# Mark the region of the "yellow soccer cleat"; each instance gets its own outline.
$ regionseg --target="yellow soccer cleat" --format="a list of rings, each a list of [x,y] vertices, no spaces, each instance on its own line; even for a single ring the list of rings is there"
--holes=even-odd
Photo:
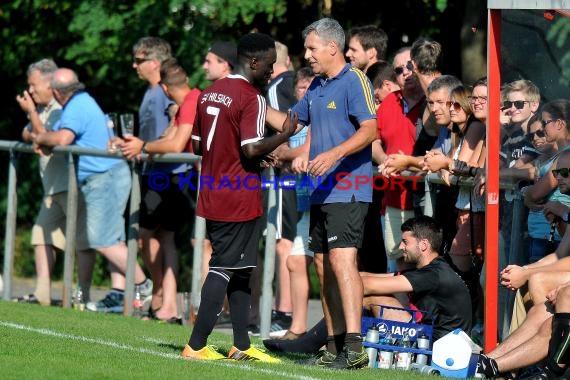
[[[244,351],[239,350],[233,345],[228,354],[228,358],[239,361],[258,361],[266,363],[280,363],[281,361],[280,359],[272,357],[263,351],[252,346],[248,349]]]
[[[180,356],[185,359],[204,360],[216,360],[227,359],[223,355],[217,352],[214,346],[207,346],[197,351],[193,350],[189,345],[186,345]]]

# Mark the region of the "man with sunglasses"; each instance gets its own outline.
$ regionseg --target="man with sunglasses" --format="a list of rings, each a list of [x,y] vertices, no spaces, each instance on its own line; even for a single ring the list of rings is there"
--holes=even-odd
[[[140,183],[141,188],[140,225],[139,238],[142,245],[142,256],[146,266],[156,283],[152,299],[145,294],[145,303],[150,301],[149,310],[149,315],[159,319],[168,320],[177,316],[177,309],[175,301],[176,291],[176,279],[172,276],[165,275],[163,268],[163,257],[175,257],[174,231],[184,222],[183,213],[179,211],[182,206],[175,200],[150,188],[147,177],[154,172],[172,173],[177,170],[186,171],[186,165],[163,163],[144,163]],[[148,36],[140,38],[132,47],[133,61],[133,66],[139,78],[145,81],[148,85],[139,108],[139,130],[137,142],[153,141],[160,138],[168,126],[170,121],[166,110],[175,106],[173,101],[168,98],[160,84],[160,71],[162,62],[171,57],[171,48],[169,42],[157,37]],[[146,153],[145,146],[140,145],[141,152]]]
[[[373,160],[382,165],[388,155],[395,153],[412,154],[417,135],[416,122],[421,111],[423,111],[421,99],[413,99],[412,108],[404,97],[404,93],[396,83],[404,83],[403,79],[399,81],[393,65],[383,62],[377,62],[369,68],[367,75],[371,80],[374,88],[375,96],[381,100],[377,113],[378,139],[373,142],[372,149]],[[406,220],[414,216],[411,183],[406,183],[399,186],[389,186],[384,190],[380,208],[381,222],[388,265],[388,272],[397,272],[396,261],[402,258],[402,251],[398,248],[397,236],[400,225]],[[408,78],[419,87],[409,71]],[[409,57],[409,48],[402,53]]]
[[[508,120],[508,123],[502,124],[501,133],[501,167],[514,167],[519,168],[535,159],[538,154],[533,148],[531,142],[525,137],[528,130],[528,120],[537,112],[540,102],[540,93],[538,88],[535,84],[528,80],[516,80],[505,85],[502,90],[502,97],[504,100],[501,108],[503,120]]]
[[[433,81],[441,76],[442,51],[441,46],[438,42],[428,38],[420,37],[415,41],[410,49],[410,59],[404,63],[401,57],[398,65],[394,65],[397,72],[407,73],[408,77],[412,74],[415,79],[422,89],[426,97],[429,97],[428,87]],[[401,154],[391,154],[385,162],[382,173],[387,176],[407,169],[418,170],[422,168],[422,160],[425,153],[430,147],[421,151],[414,150],[413,156]],[[439,127],[450,123],[449,116],[449,106],[446,111],[437,113],[443,117],[440,121],[436,120],[435,116],[429,107],[425,107],[424,111],[418,119],[418,124],[421,120],[421,126],[416,126],[417,129],[429,127],[436,135],[443,129]],[[447,94],[445,101],[449,100],[449,92]]]
[[[414,66],[412,62],[412,46],[408,46],[400,49],[394,54],[393,64],[397,77],[397,82],[402,90],[403,97],[409,110],[407,114],[411,114],[417,110],[417,115],[415,118],[416,140],[413,147],[412,156],[418,157],[423,155],[433,147],[439,133],[440,128],[436,123],[427,106],[426,94],[422,88],[414,72]],[[418,183],[418,185],[412,192],[412,200],[415,216],[423,215],[423,211],[425,203],[425,192],[424,183]],[[422,50],[417,48],[421,45],[416,44],[415,54],[417,55]],[[437,54],[431,57],[433,60],[437,60]],[[436,78],[438,74],[435,73],[431,78]]]

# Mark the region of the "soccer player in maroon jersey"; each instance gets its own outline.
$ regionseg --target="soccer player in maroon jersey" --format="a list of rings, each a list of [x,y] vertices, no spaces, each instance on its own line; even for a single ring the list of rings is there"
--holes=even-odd
[[[275,42],[271,37],[260,33],[252,33],[241,38],[238,44],[238,63],[232,74],[215,82],[203,92],[199,99],[195,123],[192,133],[193,152],[202,156],[202,169],[197,214],[205,218],[207,234],[212,243],[213,252],[208,273],[201,292],[201,301],[195,325],[188,343],[181,354],[183,358],[209,360],[225,359],[222,355],[206,343],[221,310],[226,292],[229,300],[234,339],[234,344],[227,355],[232,360],[256,360],[275,363],[280,361],[251,346],[247,330],[251,293],[249,282],[251,271],[256,265],[257,245],[260,228],[258,221],[262,213],[260,169],[260,159],[288,140],[297,128],[297,117],[287,116],[280,133],[264,139],[266,104],[262,91],[269,81],[276,59]]]

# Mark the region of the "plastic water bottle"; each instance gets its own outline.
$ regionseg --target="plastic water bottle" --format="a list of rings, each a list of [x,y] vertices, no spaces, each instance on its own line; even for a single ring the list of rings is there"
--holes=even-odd
[[[379,341],[379,330],[377,326],[373,324],[368,330],[366,334],[365,341],[371,343],[377,344]],[[374,347],[365,347],[368,354],[369,359],[368,368],[376,368],[377,364],[376,365],[378,354],[378,349]]]
[[[73,301],[73,307],[75,310],[84,311],[85,307],[85,297],[83,291],[81,287],[77,287]]]
[[[412,353],[405,350],[399,350],[397,358],[395,368],[402,370],[409,370],[412,360]],[[412,345],[408,335],[406,333],[401,340],[400,347],[405,349],[410,348]]]
[[[422,334],[418,336],[417,341],[417,348],[420,349],[429,350],[430,346],[430,342],[428,336],[422,333]],[[428,355],[424,354],[418,354],[417,353],[415,362],[419,365],[426,365],[428,360]]]
[[[428,365],[415,363],[412,363],[410,369],[419,373],[429,375],[440,376],[440,372],[436,369]]]
[[[143,314],[143,303],[141,294],[140,287],[141,286],[137,285],[135,287],[135,294],[133,302],[133,315],[134,317],[141,318]]]
[[[390,369],[393,367],[394,353],[393,351],[383,348],[381,348],[379,354],[378,368],[385,369]],[[384,345],[391,345],[392,343],[390,333],[388,333],[380,339],[379,344]]]

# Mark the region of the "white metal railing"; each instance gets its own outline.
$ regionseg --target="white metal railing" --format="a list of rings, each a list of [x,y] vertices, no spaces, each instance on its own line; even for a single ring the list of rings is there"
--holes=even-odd
[[[71,306],[73,276],[75,263],[75,248],[77,205],[77,190],[75,157],[81,155],[124,158],[119,152],[115,153],[100,150],[83,148],[75,146],[58,146],[53,149],[54,154],[66,154],[69,161],[66,236],[63,282],[63,307],[67,308]],[[3,298],[8,301],[11,297],[15,242],[17,207],[17,165],[18,153],[34,154],[31,145],[20,142],[0,140],[0,151],[9,151],[9,159],[7,205],[4,250],[4,293]],[[273,290],[272,286],[274,275],[276,236],[276,196],[277,186],[269,186],[267,214],[267,227],[261,300],[260,309],[261,323],[260,328],[262,337],[268,337],[271,321],[271,313],[273,298]],[[124,315],[131,315],[134,296],[134,271],[138,250],[138,215],[140,199],[139,175],[132,169],[132,184],[130,198],[127,240],[128,252],[124,311]],[[195,239],[191,285],[192,305],[197,311],[200,301],[201,275],[203,244],[205,236],[205,219],[195,216]],[[522,219],[524,206],[521,196],[514,198],[512,238],[508,258],[508,262],[519,262],[522,250],[522,241],[519,237],[524,221]],[[432,215],[435,207],[434,198],[431,193],[431,183],[444,183],[437,174],[421,174],[422,178],[414,179],[420,182],[425,182],[426,200],[424,208],[424,215]],[[182,154],[165,154],[152,156],[153,162],[180,162],[195,163],[200,161],[201,157],[183,152]],[[452,177],[452,183],[462,186],[473,186],[473,179]],[[513,188],[513,183],[502,183],[501,188]],[[271,184],[275,184],[273,170],[270,171]],[[149,159],[148,155],[141,155],[143,161]],[[418,173],[402,173],[403,176],[410,175]]]
[[[63,291],[63,307],[69,308],[71,304],[75,258],[75,249],[77,206],[77,190],[75,157],[81,155],[124,158],[119,152],[113,153],[103,150],[91,149],[74,146],[58,146],[53,149],[53,154],[68,154],[68,192],[66,218],[66,244],[64,258]],[[18,153],[35,154],[31,145],[16,141],[0,140],[0,151],[7,151],[9,155],[8,186],[3,270],[4,286],[3,300],[9,300],[12,295],[12,283],[15,243],[17,208],[17,165]],[[131,315],[134,296],[134,271],[138,250],[138,215],[140,200],[139,175],[132,169],[132,184],[130,198],[127,238],[128,254],[124,308],[124,315]],[[271,320],[271,310],[273,294],[272,285],[274,275],[276,214],[268,213],[264,271],[260,311],[262,336],[268,337]],[[202,254],[205,235],[205,219],[196,216],[195,223],[195,247],[194,247],[191,290],[193,307],[197,310],[200,300]],[[200,162],[201,157],[187,153],[175,154],[152,155],[152,162],[182,162],[193,163]],[[268,210],[274,209],[276,200],[275,190],[272,186],[269,196]],[[148,160],[150,155],[142,154],[140,160]]]

